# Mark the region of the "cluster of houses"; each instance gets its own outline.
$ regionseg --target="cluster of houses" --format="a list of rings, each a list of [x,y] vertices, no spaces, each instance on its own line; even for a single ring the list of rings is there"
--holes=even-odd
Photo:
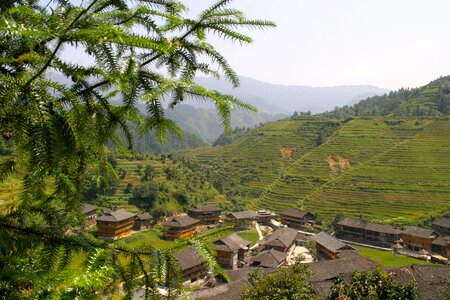
[[[393,248],[400,253],[411,254],[417,253],[424,256],[440,257],[438,256],[450,258],[450,218],[443,217],[433,222],[432,229],[424,228],[413,226],[408,227],[403,231],[390,225],[384,225],[373,223],[355,218],[347,218],[341,221],[337,224],[336,237],[345,240],[373,245],[376,246]]]
[[[347,218],[337,223],[334,236],[322,231],[311,236],[297,229],[313,228],[316,223],[314,214],[300,209],[291,208],[279,213],[281,223],[274,220],[275,214],[267,210],[234,212],[226,216],[236,231],[247,230],[259,224],[263,224],[273,228],[273,232],[252,246],[251,242],[234,233],[213,242],[212,244],[217,254],[216,260],[226,271],[231,279],[229,283],[217,283],[204,258],[194,247],[188,247],[174,255],[181,269],[185,285],[206,283],[202,288],[195,291],[189,296],[194,299],[240,299],[243,288],[251,286],[249,274],[258,268],[263,275],[275,272],[281,267],[291,264],[297,255],[307,253],[300,251],[310,241],[314,241],[318,261],[308,261],[313,275],[309,280],[315,291],[321,298],[326,299],[334,279],[338,276],[350,277],[353,271],[375,270],[377,265],[359,254],[347,241],[394,249],[399,252],[407,251],[450,258],[450,218],[440,218],[433,223],[432,229],[413,227],[407,227],[404,231],[389,225],[382,225],[355,218]],[[88,225],[97,225],[99,238],[115,239],[128,235],[133,231],[145,229],[150,226],[150,216],[146,214],[137,215],[122,209],[116,211],[104,210],[102,216],[96,217],[97,206],[83,205],[82,212],[86,217]],[[202,205],[189,209],[186,215],[170,218],[162,223],[164,238],[171,240],[190,237],[198,232],[200,228],[213,228],[223,222],[222,209],[214,205]],[[420,299],[434,299],[433,295],[445,288],[450,277],[450,267],[439,268],[430,266],[413,266],[387,270],[396,276],[396,280],[417,283]],[[216,286],[209,285],[212,281]]]

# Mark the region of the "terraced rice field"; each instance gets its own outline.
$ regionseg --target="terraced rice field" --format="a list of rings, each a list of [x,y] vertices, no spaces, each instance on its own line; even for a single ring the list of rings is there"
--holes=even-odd
[[[385,222],[417,223],[431,215],[440,215],[450,210],[450,124],[449,120],[404,118],[398,119],[372,118],[357,118],[341,124],[318,147],[315,142],[319,128],[323,128],[325,120],[316,118],[274,122],[243,137],[235,143],[221,147],[199,149],[186,152],[186,155],[197,161],[216,178],[220,176],[227,176],[232,184],[227,188],[237,190],[242,195],[240,199],[249,208],[259,208],[270,209],[278,212],[288,207],[300,207],[318,214],[321,219],[329,221],[339,212],[349,215]],[[292,155],[289,159],[283,158],[279,150],[285,145],[292,149]],[[241,179],[250,172],[254,174],[247,182]]]

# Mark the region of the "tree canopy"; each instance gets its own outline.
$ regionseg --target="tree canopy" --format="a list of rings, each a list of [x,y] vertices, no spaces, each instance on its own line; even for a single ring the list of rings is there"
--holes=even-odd
[[[59,279],[64,278],[63,271],[74,251],[87,251],[89,270],[95,271],[94,281],[72,277],[80,286],[69,290],[73,295],[82,290],[91,292],[105,284],[111,284],[111,278],[122,278],[127,292],[131,291],[130,281],[140,272],[144,274],[145,284],[151,288],[162,282],[161,271],[150,272],[148,267],[142,265],[141,254],[156,259],[153,251],[140,252],[116,248],[66,233],[78,222],[83,176],[88,166],[96,173],[96,181],[100,182],[107,171],[113,172],[105,148],[106,142],[114,143],[123,151],[133,146],[128,124],[136,123],[142,132],[152,130],[161,141],[165,139],[168,131],[181,135],[183,130],[163,114],[164,100],[170,108],[189,98],[213,102],[225,128],[230,128],[230,112],[235,106],[252,110],[256,109],[231,96],[208,90],[192,81],[198,73],[210,76],[224,76],[235,86],[239,85],[238,77],[226,60],[207,39],[211,33],[241,44],[251,43],[252,39],[238,30],[242,28],[261,28],[274,26],[272,22],[247,19],[242,12],[229,7],[231,0],[221,0],[202,11],[196,19],[185,17],[186,8],[181,2],[173,0],[84,0],[19,0],[0,2],[0,133],[11,151],[0,159],[0,181],[20,170],[23,180],[20,201],[0,217],[0,264],[1,294],[7,297],[45,297],[45,294],[69,292],[55,289],[60,283],[52,271],[59,269]],[[126,254],[129,265],[125,269],[118,260],[118,253]],[[118,130],[128,137],[128,145],[123,145],[117,135]],[[147,114],[143,116],[136,110],[139,103],[145,104]],[[105,270],[99,262],[111,262]],[[157,261],[162,262],[165,254],[159,253]],[[170,263],[160,264],[168,271]],[[67,55],[76,51],[78,57]]]

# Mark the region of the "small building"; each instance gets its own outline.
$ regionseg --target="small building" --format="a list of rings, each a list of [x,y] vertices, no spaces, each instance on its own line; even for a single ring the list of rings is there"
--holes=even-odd
[[[281,212],[280,211],[281,222],[286,225],[293,228],[301,229],[306,224],[311,224],[311,225],[315,224],[315,217],[312,213],[302,210],[295,208],[290,208],[286,210]]]
[[[366,226],[364,230],[364,235],[366,243],[373,244],[382,246],[386,246],[388,247],[395,244],[396,242],[400,240],[401,230],[397,229],[390,225],[386,225],[373,223],[369,222]]]
[[[96,209],[97,211],[97,206],[91,204],[85,203],[83,203],[81,207],[81,212],[86,218],[86,223],[85,221],[86,227],[88,227],[96,225],[97,214]]]
[[[265,250],[273,249],[285,253],[289,253],[295,247],[298,234],[299,234],[297,230],[290,228],[280,228],[275,231],[266,238],[261,244]]]
[[[288,254],[272,249],[268,250],[263,251],[253,258],[252,262],[252,266],[258,267],[269,268],[278,268],[285,264]]]
[[[188,238],[196,233],[196,226],[200,221],[196,219],[192,218],[188,216],[183,216],[181,217],[175,217],[168,221],[163,223],[164,229],[164,235],[166,239],[170,240],[174,240],[180,238]]]
[[[151,215],[148,213],[141,213],[143,214],[138,214],[135,219],[134,222],[133,230],[138,231],[145,230],[150,228]]]
[[[443,217],[438,219],[432,224],[433,231],[434,230],[442,236],[446,236],[450,235],[450,218]]]
[[[432,253],[436,253],[446,257],[450,258],[450,234],[449,236],[439,237],[435,239],[432,243],[431,247],[431,251]]]
[[[269,224],[272,219],[274,219],[275,215],[276,214],[272,212],[267,210],[258,210],[257,213],[257,222],[263,224]]]
[[[248,264],[250,262],[251,256],[249,248],[251,242],[244,239],[235,233],[218,240],[213,243],[213,246],[217,253],[217,260],[220,265],[225,268],[229,268],[234,270],[238,268],[242,265]]]
[[[373,245],[386,247],[390,247],[394,245],[400,239],[402,231],[390,225],[386,225],[374,223],[363,220],[355,218],[349,217],[337,223],[336,237],[343,239],[359,242],[367,243]]]
[[[196,206],[192,208],[188,209],[188,215],[192,218],[199,220],[200,220],[200,225],[205,225],[218,224],[220,220],[222,209],[217,206],[213,205],[202,205],[200,206]]]
[[[131,234],[134,222],[135,214],[127,211],[123,209],[119,209],[118,211],[113,211],[98,218],[97,219],[98,237],[105,239],[115,239],[123,237]]]
[[[233,224],[235,230],[247,230],[252,228],[252,226],[253,222],[257,220],[258,215],[256,211],[249,210],[251,211],[248,211],[232,212],[229,216]]]
[[[409,226],[401,235],[402,242],[404,248],[415,251],[419,251],[423,249],[432,252],[432,242],[440,236],[437,232],[431,229],[422,228],[413,226]]]
[[[184,280],[183,285],[187,286],[193,283],[203,280],[206,276],[208,271],[206,266],[206,262],[202,255],[195,248],[190,246],[184,249],[183,251],[174,253],[173,256],[178,262]]]
[[[348,251],[356,251],[354,248],[344,243],[332,236],[323,231],[311,237],[312,241],[313,239],[316,243],[316,248],[318,255],[330,259],[338,259],[340,253]]]
[[[349,217],[337,223],[336,237],[356,241],[364,242],[364,230],[368,223],[367,221],[355,218]]]

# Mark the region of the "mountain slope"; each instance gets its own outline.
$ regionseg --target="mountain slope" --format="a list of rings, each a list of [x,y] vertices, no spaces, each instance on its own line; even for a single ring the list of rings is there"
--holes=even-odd
[[[446,116],[450,114],[450,76],[445,76],[433,81],[426,85],[418,88],[408,89],[403,88],[397,91],[381,96],[370,97],[352,106],[339,108],[322,115],[337,118],[341,118],[351,116],[373,116],[377,115],[382,116],[390,115],[401,116]]]
[[[302,207],[316,213],[325,220],[331,220],[340,210],[347,215],[362,216],[371,219],[387,222],[415,223],[432,215],[439,215],[450,209],[450,175],[448,171],[450,167],[450,121],[433,119],[365,117],[343,121],[323,119],[319,116],[274,122],[254,130],[231,144],[221,147],[209,147],[186,151],[181,154],[198,162],[213,181],[221,182],[224,192],[238,199],[249,208],[264,208],[279,211],[291,206]]]

